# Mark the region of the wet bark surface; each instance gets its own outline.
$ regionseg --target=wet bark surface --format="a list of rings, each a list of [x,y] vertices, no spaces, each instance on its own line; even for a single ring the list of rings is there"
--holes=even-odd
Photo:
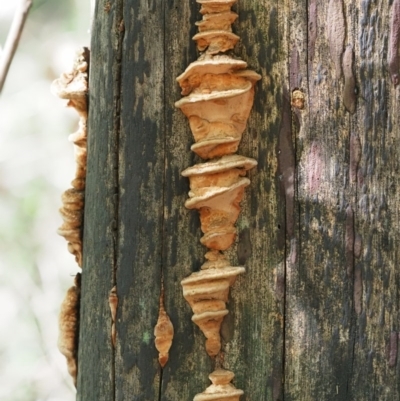
[[[240,15],[232,28],[241,39],[234,52],[263,77],[257,84],[254,104],[238,153],[258,160],[258,166],[248,174],[252,184],[245,191],[236,244],[227,252],[232,265],[242,265],[247,269],[231,289],[227,315],[222,326],[222,353],[215,361],[205,353],[204,336],[191,320],[192,312],[182,295],[181,280],[200,268],[206,250],[199,242],[201,234],[198,214],[183,207],[190,187],[180,172],[201,160],[190,151],[192,139],[187,119],[173,104],[182,97],[176,78],[199,55],[191,38],[196,32],[195,22],[202,18],[195,0],[117,0],[113,2],[97,2],[92,35],[89,95],[89,137],[85,213],[78,384],[78,400],[190,400],[209,385],[208,375],[220,364],[235,373],[234,385],[245,392],[240,400],[371,400],[390,401],[400,397],[399,334],[398,242],[400,178],[398,150],[400,146],[398,106],[399,90],[395,77],[398,72],[399,2],[334,0],[283,1],[240,0],[233,8]],[[161,370],[153,340],[162,281],[164,285],[165,308],[174,326],[175,334],[167,365]],[[117,285],[116,346],[111,343],[111,313],[107,300],[112,286]],[[292,102],[292,93],[298,89],[304,96],[303,102]]]

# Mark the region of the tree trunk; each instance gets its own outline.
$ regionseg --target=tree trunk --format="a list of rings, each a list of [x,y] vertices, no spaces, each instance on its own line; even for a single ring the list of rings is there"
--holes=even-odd
[[[392,401],[400,398],[400,368],[398,362],[399,320],[399,273],[397,268],[399,229],[400,164],[396,149],[400,149],[397,82],[400,20],[400,1],[307,0],[239,0],[234,9],[240,16],[232,27],[241,40],[233,52],[263,77],[257,84],[253,108],[238,153],[258,160],[258,166],[248,174],[252,184],[246,190],[238,223],[238,241],[228,252],[232,265],[243,265],[247,269],[231,289],[227,316],[222,324],[222,365],[235,373],[234,385],[245,392],[240,400],[307,401],[355,400]],[[182,295],[180,281],[199,269],[204,257],[198,213],[184,208],[190,184],[180,173],[201,160],[190,151],[192,139],[187,118],[173,104],[182,97],[176,79],[198,56],[192,37],[196,32],[195,21],[202,19],[195,0],[118,0],[97,3],[92,31],[89,109],[89,132],[79,350],[78,401],[142,400],[187,401],[210,385],[208,376],[221,362],[206,355],[202,331],[191,322],[192,312]],[[164,284],[165,308],[171,319],[175,333],[167,365],[160,369],[153,333],[157,321],[162,280]],[[109,292],[117,285],[116,346],[112,346]]]

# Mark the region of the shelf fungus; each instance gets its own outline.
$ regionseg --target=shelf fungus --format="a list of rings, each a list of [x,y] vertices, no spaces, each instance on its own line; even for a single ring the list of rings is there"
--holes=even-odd
[[[67,367],[69,373],[72,377],[76,387],[77,371],[77,358],[78,346],[79,324],[80,289],[81,275],[78,273],[75,278],[73,286],[69,288],[60,309],[59,320],[59,332],[58,345],[59,351],[67,358]]]
[[[155,346],[159,354],[159,363],[163,369],[168,361],[169,357],[169,350],[172,344],[174,333],[174,329],[171,321],[165,309],[164,304],[164,290],[162,289],[160,297],[159,314],[158,318],[157,323],[154,329],[155,342]]]
[[[199,271],[182,280],[183,293],[194,313],[192,320],[199,326],[206,338],[206,350],[210,356],[216,356],[221,349],[220,329],[223,318],[228,312],[226,305],[229,294],[229,287],[234,283],[236,276],[246,270],[242,267],[233,267],[222,253],[232,245],[237,235],[235,225],[240,212],[240,204],[246,187],[251,183],[245,173],[257,165],[256,160],[236,154],[253,104],[255,83],[260,79],[260,75],[248,69],[246,62],[224,53],[233,49],[240,38],[232,32],[231,25],[236,19],[238,15],[230,10],[236,0],[197,0],[201,5],[202,21],[198,22],[199,33],[193,37],[201,54],[198,60],[190,64],[187,68],[177,79],[182,91],[183,98],[176,102],[175,106],[181,109],[188,119],[195,143],[191,146],[191,150],[208,161],[185,169],[181,174],[190,180],[189,198],[184,205],[189,209],[198,209],[203,235],[200,242],[211,250],[206,255],[207,260]]]
[[[55,80],[51,86],[52,93],[61,98],[68,100],[67,106],[74,107],[80,117],[78,130],[69,136],[69,140],[74,143],[76,166],[75,178],[71,183],[72,187],[64,192],[62,196],[62,201],[63,205],[60,212],[64,222],[62,226],[58,229],[58,233],[66,239],[68,243],[68,251],[73,254],[78,265],[82,267],[82,232],[86,170],[87,142],[87,105],[89,49],[83,47],[78,53],[73,67],[70,72],[62,74],[59,79]]]
[[[206,338],[206,350],[209,355],[213,357],[219,353],[221,347],[220,330],[223,319],[229,313],[225,306],[228,300],[229,288],[234,282],[238,274],[244,273],[245,269],[242,267],[236,267],[230,266],[228,261],[222,254],[217,251],[211,251],[206,254],[207,262],[203,264],[201,270],[192,274],[188,277],[182,280],[183,292],[184,297],[191,307],[194,313],[192,320],[200,329],[204,334]]]
[[[234,377],[234,373],[227,370],[219,369],[208,375],[212,383],[204,392],[198,394],[194,397],[193,401],[239,401],[240,396],[244,394],[243,390],[236,389],[235,386],[230,383]]]

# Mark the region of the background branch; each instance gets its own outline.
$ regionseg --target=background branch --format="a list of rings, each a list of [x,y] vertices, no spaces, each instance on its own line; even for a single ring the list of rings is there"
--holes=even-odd
[[[19,40],[30,8],[31,8],[33,1],[31,0],[21,0],[20,4],[17,9],[14,16],[6,41],[3,52],[2,51],[0,62],[0,92],[1,94],[8,72],[8,71],[15,53],[18,46]]]

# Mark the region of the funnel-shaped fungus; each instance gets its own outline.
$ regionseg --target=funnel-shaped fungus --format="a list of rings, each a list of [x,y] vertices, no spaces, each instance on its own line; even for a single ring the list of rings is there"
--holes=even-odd
[[[199,394],[194,397],[193,401],[239,401],[240,396],[244,394],[243,390],[236,389],[235,386],[230,383],[234,377],[234,373],[227,370],[219,369],[208,375],[212,383],[205,391]]]
[[[206,337],[206,350],[209,355],[213,357],[217,355],[221,348],[220,331],[221,324],[223,319],[228,313],[226,306],[228,300],[229,288],[234,282],[237,276],[246,270],[242,267],[232,267],[222,254],[215,251],[205,254],[209,260],[203,265],[201,270],[192,274],[181,282],[183,289],[183,293],[184,297],[191,307],[194,314],[191,320],[199,327]]]
[[[215,357],[221,350],[220,329],[224,316],[229,312],[226,308],[230,287],[234,282],[237,275],[244,272],[244,267],[233,267],[220,252],[229,248],[236,239],[236,224],[240,211],[240,203],[243,197],[245,187],[250,186],[250,180],[245,177],[246,172],[257,165],[256,160],[235,154],[241,140],[253,104],[255,83],[261,78],[259,74],[247,69],[247,63],[224,53],[234,48],[240,38],[232,32],[231,24],[236,20],[237,16],[231,9],[236,0],[197,0],[201,5],[202,21],[198,22],[199,33],[193,37],[201,54],[198,60],[190,64],[177,80],[181,88],[183,97],[174,104],[179,107],[188,119],[195,143],[190,147],[200,158],[212,160],[185,169],[181,174],[190,180],[189,198],[185,204],[186,208],[199,210],[203,236],[200,242],[212,251],[206,254],[206,261],[199,271],[182,280],[183,293],[194,313],[192,320],[197,324],[207,339],[206,348],[209,355]]]

